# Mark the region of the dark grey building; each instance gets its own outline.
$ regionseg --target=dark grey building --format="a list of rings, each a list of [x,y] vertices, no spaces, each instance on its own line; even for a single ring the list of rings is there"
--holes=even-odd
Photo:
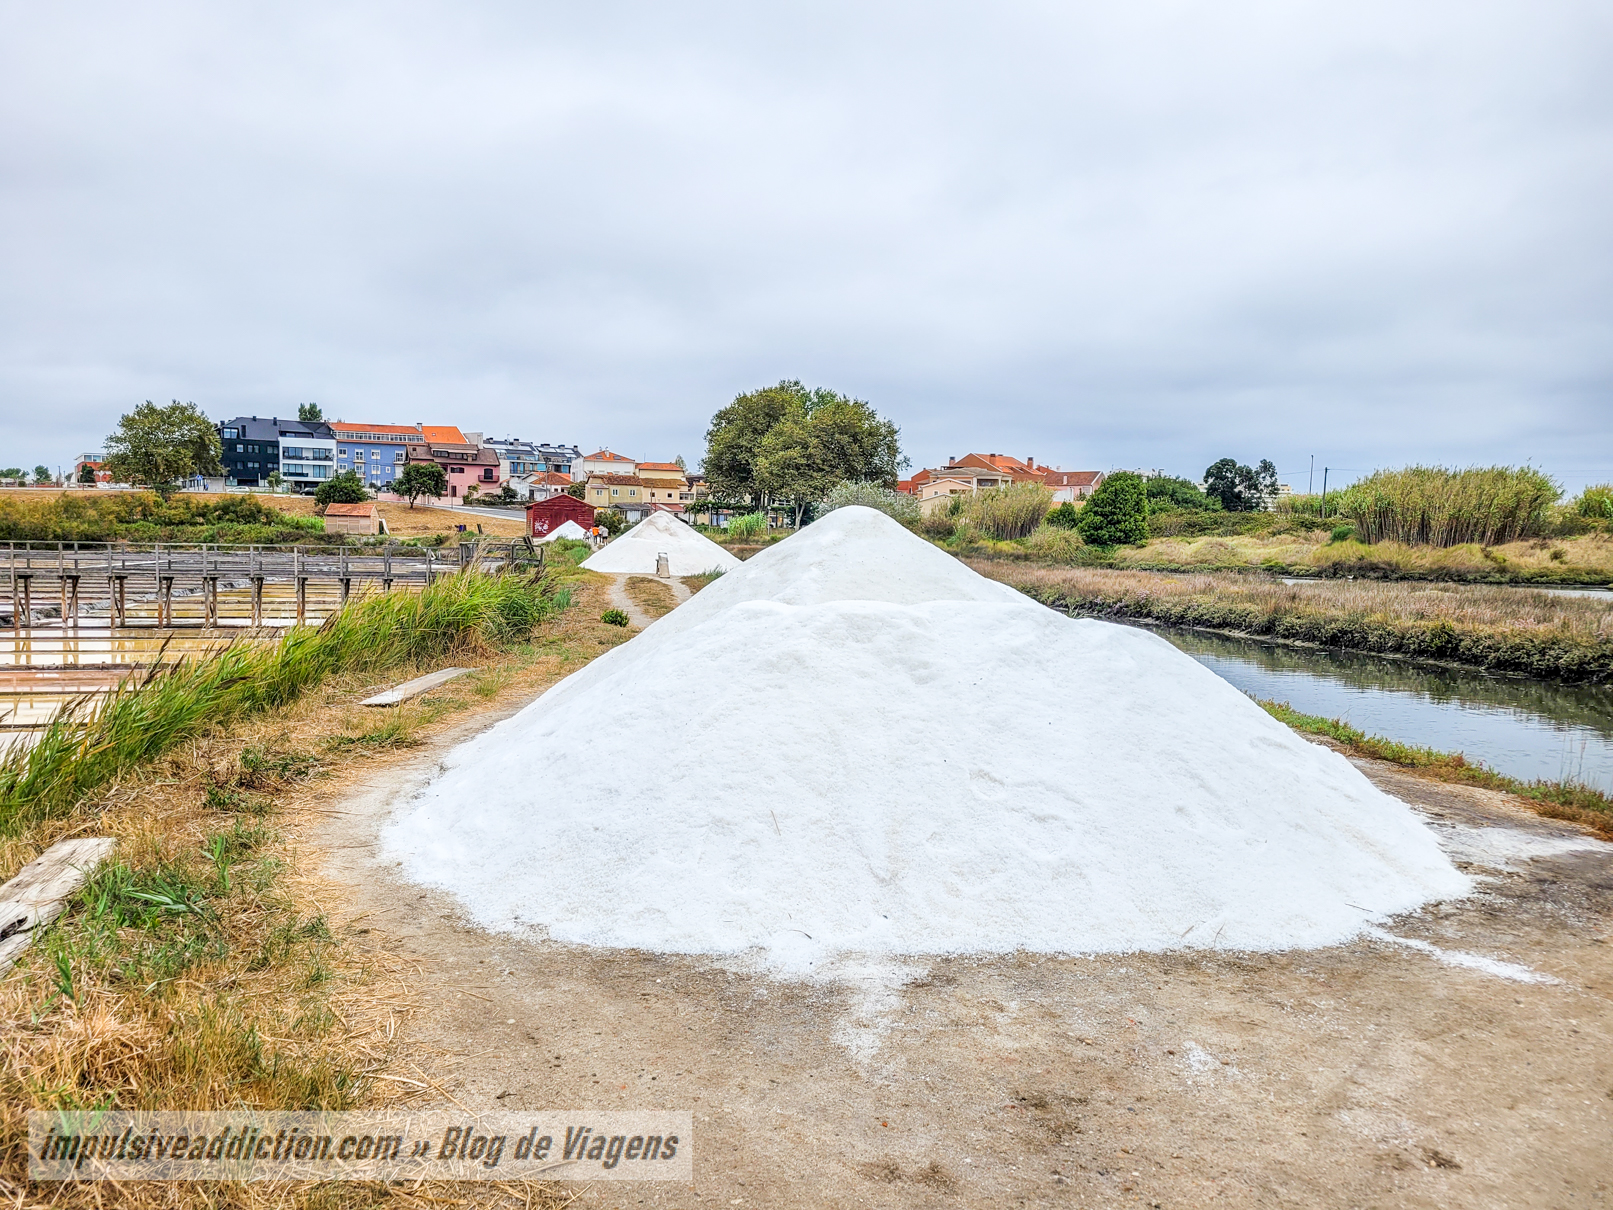
[[[334,435],[329,423],[277,418],[237,417],[218,424],[226,486],[267,487],[270,474],[278,473],[285,484],[295,490],[309,493],[334,474]]]

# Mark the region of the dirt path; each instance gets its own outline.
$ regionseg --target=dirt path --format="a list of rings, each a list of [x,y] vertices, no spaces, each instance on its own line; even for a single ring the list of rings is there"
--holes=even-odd
[[[627,591],[628,575],[617,575],[611,577],[608,595],[611,606],[627,614],[631,626],[637,630],[643,630],[657,620],[634,602]],[[689,588],[677,578],[657,579],[655,582],[667,586],[679,604],[689,599],[692,594]]]
[[[699,958],[573,948],[469,928],[452,898],[402,882],[377,857],[375,830],[452,744],[495,720],[476,717],[359,788],[328,817],[329,874],[350,896],[338,911],[353,942],[410,962],[419,972],[400,1076],[429,1079],[468,1109],[667,1107],[695,1112],[695,1186],[598,1186],[582,1195],[586,1205],[858,1206],[1029,1205],[1466,1207],[1596,1205],[1613,1203],[1613,847],[1534,857],[1493,854],[1546,849],[1580,833],[1527,814],[1496,793],[1424,782],[1386,765],[1361,764],[1367,775],[1441,826],[1455,853],[1487,854],[1482,890],[1469,900],[1396,922],[1396,937],[1525,966],[1555,982],[1517,982],[1383,939],[1288,954],[1195,953],[1062,958],[1027,954],[870,965],[830,984],[782,983]]]

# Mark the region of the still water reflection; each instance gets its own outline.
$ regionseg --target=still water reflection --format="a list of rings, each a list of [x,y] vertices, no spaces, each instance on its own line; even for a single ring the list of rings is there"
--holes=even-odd
[[[1510,678],[1354,654],[1169,630],[1159,633],[1238,688],[1264,699],[1284,700],[1303,713],[1340,718],[1368,733],[1443,751],[1459,751],[1503,773],[1523,779],[1575,779],[1613,793],[1613,686],[1566,686],[1544,681]]]

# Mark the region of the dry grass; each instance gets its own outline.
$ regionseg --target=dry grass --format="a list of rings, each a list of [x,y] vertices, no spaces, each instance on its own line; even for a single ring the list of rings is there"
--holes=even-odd
[[[1553,631],[1591,640],[1613,638],[1613,596],[1582,597],[1511,587],[1458,584],[1433,585],[1413,581],[1327,580],[1313,584],[1287,585],[1278,580],[1234,574],[1177,574],[1089,568],[1006,567],[982,562],[975,569],[1016,586],[1056,585],[1095,599],[1118,601],[1145,596],[1219,599],[1247,604],[1272,614],[1309,610],[1396,620],[1424,620],[1491,628]]]
[[[1521,588],[1397,581],[1335,580],[1292,586],[1265,577],[1225,574],[1185,575],[1079,567],[1051,568],[995,561],[975,561],[976,570],[1020,589],[1038,600],[1073,613],[1141,619],[1170,624],[1312,642],[1327,646],[1418,657],[1566,680],[1601,680],[1613,675],[1613,598],[1566,596]]]
[[[662,581],[642,576],[628,576],[625,585],[625,590],[629,598],[641,609],[652,618],[659,618],[671,612],[679,604],[672,589]]]
[[[392,536],[402,538],[440,535],[458,539],[457,525],[466,524],[468,535],[474,536],[479,523],[484,535],[502,538],[517,537],[526,533],[525,516],[519,512],[511,513],[507,519],[420,506],[412,509],[405,503],[377,501],[376,505]],[[260,498],[279,511],[296,515],[313,515],[317,506],[312,496],[292,495],[273,495],[265,493]],[[0,489],[0,495],[14,495],[19,498],[34,500],[66,494],[85,495],[70,489]],[[185,498],[205,501],[240,498],[234,494],[206,493],[187,494]],[[88,493],[104,496],[106,492]]]
[[[1326,531],[1199,538],[1155,538],[1142,547],[1116,548],[1111,561],[1119,567],[1172,569],[1269,569],[1301,574],[1447,580],[1498,581],[1539,579],[1565,583],[1601,583],[1613,580],[1613,536],[1601,533],[1554,539],[1531,539],[1488,548],[1470,544],[1447,547],[1409,546],[1390,540],[1369,545],[1354,541],[1329,542]]]
[[[393,1072],[411,1005],[404,971],[347,943],[365,924],[343,918],[341,888],[324,884],[309,869],[310,840],[330,800],[374,763],[476,711],[523,700],[629,636],[598,623],[604,580],[575,572],[569,582],[579,605],[540,627],[529,644],[483,656],[479,674],[451,683],[405,710],[381,713],[356,704],[384,685],[360,675],[336,676],[289,705],[211,732],[124,777],[67,817],[43,819],[0,843],[0,871],[10,873],[59,838],[87,834],[117,837],[118,852],[62,919],[0,983],[0,1122],[4,1146],[0,1189],[20,1205],[175,1207],[493,1204],[562,1205],[565,1199],[539,1185],[438,1187],[233,1185],[29,1186],[22,1177],[23,1112],[32,1108],[96,1105],[164,1108],[362,1106],[435,1099],[407,1065]],[[146,898],[154,888],[177,907],[155,912]],[[387,685],[429,669],[391,669]]]

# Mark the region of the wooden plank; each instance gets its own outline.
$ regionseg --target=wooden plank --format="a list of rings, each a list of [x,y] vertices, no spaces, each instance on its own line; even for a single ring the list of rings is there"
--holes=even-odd
[[[454,667],[438,671],[406,682],[362,702],[363,707],[393,707],[429,691],[453,679],[474,671],[470,668]]]
[[[110,853],[117,842],[110,838],[81,838],[60,841],[24,867],[15,877],[0,887],[0,974],[8,969],[41,928],[56,919],[65,909],[66,901]]]

